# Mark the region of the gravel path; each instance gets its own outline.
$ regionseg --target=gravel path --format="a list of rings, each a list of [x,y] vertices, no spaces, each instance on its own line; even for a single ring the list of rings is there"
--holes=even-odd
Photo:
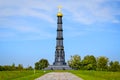
[[[67,72],[50,72],[52,73],[48,73],[34,80],[84,80],[80,78],[71,73]]]

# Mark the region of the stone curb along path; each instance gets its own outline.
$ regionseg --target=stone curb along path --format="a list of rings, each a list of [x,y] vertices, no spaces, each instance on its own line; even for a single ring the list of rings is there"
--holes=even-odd
[[[50,72],[52,73],[48,73],[34,80],[84,80],[80,78],[71,73],[67,72]]]

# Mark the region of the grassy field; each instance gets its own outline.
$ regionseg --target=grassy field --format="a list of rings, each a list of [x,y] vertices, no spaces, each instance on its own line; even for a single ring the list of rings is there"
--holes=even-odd
[[[98,71],[89,71],[75,70],[69,70],[71,71],[63,70],[59,70],[47,71],[45,72],[41,70],[35,72],[35,75],[33,69],[32,71],[0,71],[0,80],[34,80],[34,79],[39,77],[49,72],[70,72],[84,79],[85,80],[120,80],[120,72],[112,72]]]
[[[34,79],[39,77],[45,74],[46,73],[50,72],[51,71],[47,71],[45,72],[41,70],[42,71],[38,70],[40,71],[35,71],[35,75],[33,70],[30,71],[0,71],[0,80],[34,80]]]
[[[74,70],[70,70],[72,71],[68,71],[80,77],[85,80],[120,80],[120,72],[112,72],[98,71],[84,71]]]

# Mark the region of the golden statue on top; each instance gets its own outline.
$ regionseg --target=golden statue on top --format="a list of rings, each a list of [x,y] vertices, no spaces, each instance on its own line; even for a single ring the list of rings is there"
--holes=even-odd
[[[61,10],[62,8],[62,6],[58,6],[58,11],[57,16],[61,16],[62,18],[63,15]]]

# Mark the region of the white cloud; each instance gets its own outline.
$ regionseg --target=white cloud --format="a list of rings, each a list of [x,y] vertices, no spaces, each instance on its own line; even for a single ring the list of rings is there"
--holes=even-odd
[[[9,19],[6,19],[2,18],[4,19],[0,19],[0,23],[1,21],[0,26],[0,39],[4,41],[5,40],[10,40],[8,39],[13,40],[31,40],[42,39],[46,39],[54,37],[53,36],[53,34],[49,32],[48,33],[45,29],[44,31],[44,27],[43,26],[43,30],[41,26],[37,27],[29,24],[31,23],[27,22],[23,21],[25,20],[21,21],[22,20],[14,21],[12,18],[10,22]]]
[[[113,11],[113,8],[110,7],[113,5],[109,6],[104,4],[107,4],[107,0],[88,0],[90,1],[86,0],[88,1],[84,0],[86,1],[76,1],[74,4],[74,1],[72,5],[72,2],[70,5],[68,2],[66,10],[67,9],[70,13],[68,14],[71,14],[73,19],[74,20],[79,22],[83,24],[92,24],[98,22],[112,22],[112,20],[116,17],[114,16],[118,14],[115,12],[113,12],[115,11],[119,12],[118,9]]]
[[[65,16],[64,18],[74,23],[74,22],[78,22],[78,24],[82,24],[87,25],[103,23],[109,22],[116,23],[120,23],[120,20],[115,18],[117,17],[115,16],[120,16],[120,10],[119,12],[118,8],[114,8],[113,9],[112,4],[108,4],[110,3],[114,1],[114,0],[78,0],[65,0],[67,1],[61,0],[25,0],[0,0],[0,26],[1,24],[0,28],[12,29],[17,31],[21,33],[35,33],[36,38],[37,40],[37,35],[39,38],[40,34],[42,37],[50,36],[48,37],[52,36],[52,33],[45,30],[47,28],[39,28],[32,26],[26,25],[24,25],[29,23],[27,22],[21,21],[24,22],[23,24],[19,25],[19,18],[17,21],[11,20],[10,16],[11,17],[18,16],[21,18],[28,17],[33,17],[44,21],[47,23],[48,21],[50,25],[56,24],[56,20],[55,18],[57,11],[57,7],[58,5],[62,5],[63,6],[63,10],[62,11]],[[73,32],[69,32],[78,36],[84,33],[85,32],[81,33],[80,34],[79,30],[73,30]],[[45,23],[46,27],[48,26]],[[117,1],[119,0],[115,0]],[[70,31],[72,31],[71,29]]]
[[[13,37],[16,35],[14,33],[10,32],[0,32],[0,38],[7,38],[10,37],[8,38]]]
[[[32,0],[28,0],[24,1],[23,0],[19,1],[12,0],[9,2],[6,0],[7,1],[2,1],[1,4],[1,8],[0,12],[1,10],[0,17],[4,17],[8,16],[6,17],[13,16],[24,16],[22,17],[27,16],[29,16],[39,18],[45,20],[49,22],[54,23],[54,19],[52,18],[50,13],[46,11],[49,11],[50,7],[46,6],[47,4],[46,5],[43,3],[37,1],[37,2]],[[46,12],[48,13],[45,13]]]
[[[42,19],[47,21],[51,23],[52,23],[56,22],[54,20],[50,15],[42,13],[38,11],[36,11],[32,9],[24,8],[26,9],[12,9],[9,8],[1,10],[0,17],[4,17],[15,16],[20,16],[24,17],[25,16],[29,16]]]
[[[113,23],[120,23],[120,21],[118,20],[113,20]]]
[[[39,29],[38,29],[34,27],[28,26],[30,27],[24,25],[28,22],[23,21],[25,20],[22,21],[18,20],[19,21],[12,19],[10,20],[6,18],[1,18],[0,21],[0,26],[1,24],[0,29],[10,29],[8,30],[12,29],[10,30],[16,30],[18,32],[27,32],[25,33],[32,32],[38,32]]]
[[[64,13],[65,11],[66,15],[70,15],[71,18],[73,18],[73,20],[80,22],[84,24],[90,24],[101,21],[109,21],[111,22],[115,17],[116,13],[114,13],[111,7],[113,5],[109,6],[106,6],[107,2],[111,2],[108,0],[88,0],[82,1],[84,0],[78,0],[74,1],[74,0],[63,1],[51,0],[53,1],[46,0],[42,1],[34,0],[19,0],[21,1],[11,0],[9,3],[8,0],[4,0],[6,1],[1,1],[1,7],[4,7],[3,10],[1,10],[0,16],[12,16],[10,15],[15,16],[15,15],[28,16],[32,16],[38,18],[40,18],[44,20],[48,21],[52,23],[56,22],[55,21],[52,15],[56,13],[57,5],[59,5],[59,4],[63,6],[63,11]],[[66,11],[70,12],[68,13],[66,13]],[[117,10],[116,10],[116,11],[120,12]]]
[[[52,33],[48,32],[45,31],[37,28],[25,26],[20,26],[14,27],[15,26],[11,27],[8,28],[7,26],[7,29],[12,29],[12,31],[6,32],[8,31],[2,32],[4,31],[0,32],[0,37],[1,41],[10,40],[35,40],[46,39],[53,38],[54,35]]]

